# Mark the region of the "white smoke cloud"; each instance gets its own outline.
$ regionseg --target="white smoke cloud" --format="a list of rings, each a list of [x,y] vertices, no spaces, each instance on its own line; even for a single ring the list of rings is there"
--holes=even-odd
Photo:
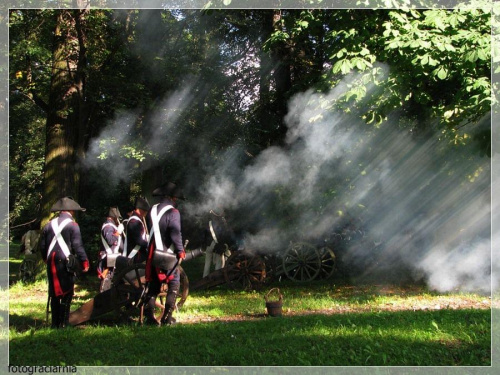
[[[488,238],[477,243],[467,244],[452,248],[435,248],[424,257],[418,266],[427,273],[427,282],[430,287],[441,292],[445,292],[457,289],[465,291],[491,293],[491,242]]]
[[[113,185],[122,180],[128,180],[132,164],[130,159],[123,157],[123,146],[131,143],[132,139],[131,133],[134,128],[138,118],[138,113],[131,111],[124,111],[118,113],[114,120],[103,129],[99,136],[91,141],[89,147],[84,164],[87,168],[96,168],[102,171],[108,177],[106,182]]]
[[[161,157],[172,151],[172,149],[180,135],[178,126],[182,117],[191,106],[194,98],[193,90],[194,82],[190,80],[184,84],[182,88],[167,95],[154,109],[152,113],[148,116],[146,130],[147,130],[145,142],[148,146],[148,149],[154,152]]]
[[[190,78],[181,89],[172,92],[156,104],[152,110],[146,114],[138,110],[120,111],[112,121],[106,125],[98,137],[91,140],[84,164],[87,168],[96,168],[108,176],[107,182],[111,185],[115,185],[120,181],[128,181],[137,170],[136,166],[139,160],[143,165],[141,169],[145,169],[157,160],[173,151],[180,135],[178,124],[186,110],[192,104],[194,80]],[[135,147],[142,156],[130,157]],[[141,140],[136,139],[138,135],[137,127],[142,127],[140,134]]]
[[[291,171],[291,165],[290,156],[281,149],[277,147],[270,147],[262,152],[257,159],[256,163],[246,168],[244,172],[244,182],[243,182],[247,189],[267,189],[272,188],[277,185],[288,184],[292,178]]]
[[[191,202],[189,212],[201,207],[205,210],[212,204],[237,210],[240,224],[254,226],[246,239],[247,246],[263,251],[284,251],[291,240],[305,240],[317,244],[324,243],[331,244],[335,233],[346,228],[346,223],[352,225],[351,232],[362,238],[348,242],[344,248],[333,248],[343,257],[344,265],[359,277],[382,275],[387,278],[423,278],[433,288],[443,291],[455,289],[489,291],[491,283],[490,224],[490,158],[477,156],[465,147],[450,147],[444,140],[418,138],[389,122],[376,129],[361,122],[357,116],[333,111],[330,103],[349,88],[355,77],[351,77],[329,93],[320,94],[309,91],[297,95],[291,99],[285,121],[289,128],[285,147],[271,147],[258,154],[249,166],[234,170],[228,176],[228,163],[219,168],[213,167],[210,180],[202,186],[203,203]]]

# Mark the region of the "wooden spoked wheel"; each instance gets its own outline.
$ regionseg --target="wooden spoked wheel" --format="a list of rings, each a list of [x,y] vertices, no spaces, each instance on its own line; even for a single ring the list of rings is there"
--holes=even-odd
[[[111,289],[111,296],[112,302],[115,308],[115,312],[119,315],[131,316],[140,312],[137,308],[145,289],[145,264],[141,263],[129,265],[123,269],[115,271],[112,281]]]
[[[336,269],[336,258],[333,250],[327,247],[323,247],[318,249],[321,264],[320,268],[320,272],[318,276],[321,279],[327,279],[331,277],[334,273]]]
[[[231,288],[238,289],[244,289],[246,290],[260,288],[266,277],[266,267],[264,262],[260,256],[247,252],[239,251],[233,253],[227,260],[225,267],[223,268],[224,272],[224,278],[226,282]]]
[[[115,271],[111,288],[113,291],[112,296],[117,312],[121,315],[133,315],[139,312],[137,308],[146,287],[145,276],[145,263],[133,264],[118,272]],[[180,288],[176,302],[176,307],[179,308],[185,303],[189,293],[189,280],[184,270],[180,267]],[[168,284],[162,284],[160,293],[158,294],[160,307],[164,306],[164,300],[168,291]]]
[[[320,255],[316,247],[310,244],[301,242],[291,243],[284,255],[282,261],[283,271],[288,278],[294,281],[303,282],[315,280],[321,271],[321,264]]]
[[[34,259],[29,258],[25,258],[21,264],[19,270],[19,278],[23,283],[27,283],[34,282],[37,272],[38,267],[37,265],[37,261]]]
[[[272,282],[276,280],[279,280],[282,274],[282,259],[278,255],[273,253],[274,254],[262,254],[261,257],[265,263],[266,271],[266,283]]]

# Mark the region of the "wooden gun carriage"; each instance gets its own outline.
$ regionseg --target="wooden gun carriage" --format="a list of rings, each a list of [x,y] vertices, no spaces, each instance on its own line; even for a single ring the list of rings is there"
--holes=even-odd
[[[272,255],[245,250],[235,251],[228,259],[225,267],[215,271],[203,278],[198,280],[191,286],[191,290],[203,289],[225,284],[232,288],[245,289],[257,289],[267,282],[284,276],[292,281],[304,282],[331,277],[335,271],[335,256],[332,250],[326,246],[320,247],[304,242],[291,242],[287,249],[282,253]],[[97,319],[108,313],[115,313],[117,317],[126,318],[139,314],[142,322],[142,298],[146,289],[144,263],[134,263],[130,264],[126,258],[122,257],[117,262],[110,289],[98,294],[92,299],[70,314],[69,324],[77,325],[90,320]],[[189,279],[183,268],[179,266],[181,277],[181,286],[177,297],[176,308],[181,308],[187,299],[190,289]],[[203,254],[200,249],[187,252],[186,262]],[[159,297],[161,302],[166,293],[168,287],[165,283]]]
[[[305,242],[290,242],[289,246],[283,251],[279,251],[273,254],[249,250],[241,250],[233,252],[226,262],[225,267],[215,271],[192,284],[192,290],[208,288],[223,284],[239,289],[254,289],[258,288],[267,281],[279,279],[283,276],[293,281],[300,282],[306,282],[321,279],[327,279],[333,275],[336,268],[335,255],[332,249],[326,246],[318,246]]]
[[[70,314],[69,323],[72,325],[77,325],[90,320],[98,319],[107,314],[115,312],[115,316],[124,319],[129,319],[135,315],[139,315],[141,323],[143,315],[143,297],[147,290],[147,286],[145,278],[145,263],[131,263],[128,258],[121,256],[117,258],[114,273],[111,282],[110,288],[98,294],[92,299]],[[180,278],[180,288],[176,302],[176,309],[181,308],[188,296],[189,292],[189,280],[183,268],[179,264]],[[197,250],[187,252],[184,262],[189,261],[203,254],[202,250]],[[163,304],[163,298],[166,296],[168,285],[163,283],[160,294],[158,296],[160,300],[160,308]]]

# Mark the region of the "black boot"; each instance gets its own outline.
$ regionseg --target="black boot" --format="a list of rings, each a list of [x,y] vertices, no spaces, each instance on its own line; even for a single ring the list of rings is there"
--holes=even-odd
[[[155,306],[156,300],[156,296],[150,296],[149,299],[146,297],[147,302],[144,307],[144,315],[145,319],[144,324],[148,325],[159,326],[160,326],[160,322],[155,318],[154,313]]]
[[[165,309],[160,322],[161,322],[162,327],[164,325],[172,325],[176,323],[175,317],[174,319],[172,315],[173,311],[173,307],[168,305],[165,305]]]
[[[61,315],[60,311],[61,303],[60,299],[56,297],[51,297],[50,305],[51,307],[51,328],[55,329],[60,328],[61,324],[61,320],[60,319]]]
[[[69,327],[69,319],[71,303],[73,295],[72,294],[68,294],[64,296],[63,296],[61,300],[61,309],[60,307],[61,316],[60,320],[61,328]]]
[[[161,320],[161,325],[171,325],[176,323],[176,320],[172,316],[174,308],[175,308],[176,298],[178,290],[178,285],[174,284],[169,285],[169,289],[167,293],[165,307]]]

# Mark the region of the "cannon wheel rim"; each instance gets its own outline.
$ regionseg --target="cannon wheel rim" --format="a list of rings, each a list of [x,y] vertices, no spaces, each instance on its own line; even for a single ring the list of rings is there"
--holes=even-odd
[[[328,279],[333,275],[336,270],[336,257],[332,249],[327,247],[323,247],[318,250],[320,255],[321,266],[320,271],[319,278],[324,279]]]
[[[180,310],[186,301],[189,294],[189,280],[187,275],[183,268],[179,265],[180,275],[180,288],[176,298],[176,308]],[[164,305],[163,301],[166,296],[168,289],[167,284],[162,284],[161,291],[158,296],[162,305]]]
[[[27,283],[32,282],[35,280],[37,268],[37,264],[36,260],[27,258],[22,261],[22,262],[19,269],[19,278],[23,283]]]
[[[246,252],[238,251],[240,252],[234,252],[227,260],[225,267],[223,268],[225,281],[232,289],[258,289],[264,281],[266,276],[266,267],[264,262],[260,256]]]
[[[129,316],[133,315],[139,311],[137,307],[145,287],[145,278],[144,273],[140,271],[145,269],[145,263],[137,263],[128,266],[113,275],[111,289],[113,291],[112,296],[115,302],[115,311],[118,315],[125,316]],[[133,271],[134,277],[128,275]]]
[[[138,263],[129,266],[114,275],[113,278],[112,287],[114,290],[113,296],[119,298],[120,294],[126,293],[131,289],[134,293],[135,297],[129,303],[123,304],[118,301],[116,310],[121,315],[131,315],[138,312],[137,307],[146,284],[145,279],[145,263]],[[180,287],[176,302],[176,308],[179,309],[184,305],[189,293],[189,280],[184,270],[179,266],[181,274],[180,277]],[[166,297],[167,291],[167,284],[162,284],[162,288],[158,296],[161,304],[163,305],[163,298]],[[126,277],[132,270],[135,274],[135,278]],[[121,283],[118,281],[126,281],[128,284]],[[130,282],[133,280],[135,285],[132,286]],[[144,269],[144,273],[140,271]],[[135,283],[138,279],[139,283]]]
[[[303,242],[296,242],[290,244],[282,260],[283,271],[287,277],[291,280],[299,282],[304,282],[311,281],[317,278],[321,270],[321,263],[320,256],[316,247],[310,244]]]
[[[266,282],[272,282],[280,279],[282,273],[281,270],[282,266],[282,262],[281,258],[276,254],[261,254],[262,259],[265,263],[266,271]]]

